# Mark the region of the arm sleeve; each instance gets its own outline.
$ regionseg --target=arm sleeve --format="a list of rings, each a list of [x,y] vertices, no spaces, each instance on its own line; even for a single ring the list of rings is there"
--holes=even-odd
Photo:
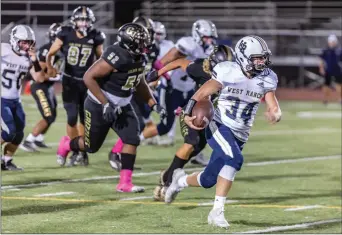
[[[186,69],[186,73],[196,82],[198,80],[202,77],[204,76],[203,65],[203,63],[204,59],[196,59],[196,60],[192,62],[188,65]]]
[[[270,91],[275,91],[277,88],[278,81],[278,77],[277,74],[276,74],[272,71],[265,81],[264,90],[265,94],[266,93]]]

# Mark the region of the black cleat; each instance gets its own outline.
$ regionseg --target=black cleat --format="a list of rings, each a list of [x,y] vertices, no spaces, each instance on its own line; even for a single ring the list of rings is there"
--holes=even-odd
[[[109,161],[111,168],[115,170],[120,171],[122,166],[121,163],[121,154],[119,153],[113,153],[111,150],[108,156],[109,160]]]
[[[34,143],[37,147],[42,148],[49,148],[49,146],[48,146],[42,141],[34,141]]]
[[[20,167],[17,167],[13,162],[12,164],[12,160],[8,160],[10,161],[4,162],[2,160],[1,169],[3,170],[18,171],[20,171],[24,169]]]
[[[89,165],[89,161],[88,154],[85,152],[80,152],[77,157],[76,160],[76,164],[79,165],[83,166],[87,166]]]
[[[77,156],[78,158],[78,152],[73,152],[69,159],[68,163],[67,164],[68,167],[71,167],[76,166]]]
[[[37,152],[37,150],[35,144],[33,142],[27,141],[26,140],[21,144],[20,143],[19,148],[27,152]]]

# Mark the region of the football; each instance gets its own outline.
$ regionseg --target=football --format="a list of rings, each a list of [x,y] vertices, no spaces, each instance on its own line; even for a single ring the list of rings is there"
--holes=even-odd
[[[192,111],[192,116],[196,116],[197,117],[193,120],[193,124],[198,127],[206,127],[214,117],[214,107],[212,103],[209,99],[203,99],[205,100],[201,100],[196,103]]]

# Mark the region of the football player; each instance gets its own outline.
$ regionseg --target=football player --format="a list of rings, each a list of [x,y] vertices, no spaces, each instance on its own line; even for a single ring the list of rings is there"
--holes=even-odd
[[[64,162],[67,155],[70,150],[77,151],[84,151],[92,153],[97,152],[103,143],[110,128],[112,128],[122,140],[124,144],[121,154],[121,158],[122,168],[120,172],[120,180],[115,189],[120,192],[143,192],[145,188],[133,185],[132,180],[132,173],[136,157],[137,147],[140,142],[139,135],[140,131],[138,118],[131,104],[132,95],[134,90],[151,108],[162,116],[165,115],[165,110],[160,107],[156,102],[144,78],[145,62],[143,53],[151,40],[147,29],[139,24],[129,23],[122,26],[118,31],[118,42],[107,48],[99,60],[96,61],[85,74],[84,79],[85,83],[88,88],[88,96],[85,102],[85,137],[81,136],[71,139],[67,136],[62,137],[57,154],[58,161]]]
[[[213,45],[218,36],[216,26],[211,21],[205,20],[198,20],[193,24],[192,31],[192,36],[180,38],[177,42],[174,48],[173,48],[160,60],[156,62],[156,69],[160,69],[165,65],[179,58],[186,58],[190,60],[194,60],[198,58],[205,58],[209,56],[213,49]],[[167,134],[171,129],[174,123],[175,117],[174,111],[179,107],[183,107],[194,93],[195,83],[182,69],[177,69],[173,71],[171,78],[172,86],[172,92],[167,92],[165,95],[165,99],[168,115],[166,122],[162,122],[157,125],[152,125],[145,127],[139,138],[142,140],[159,135],[160,136]],[[206,165],[206,161],[201,154],[197,159],[202,165]]]
[[[196,117],[191,115],[194,105],[199,101],[220,91],[218,99],[218,104],[215,113],[214,119],[205,130],[208,143],[213,150],[209,163],[203,171],[187,175],[183,169],[176,169],[173,174],[172,181],[165,194],[165,202],[170,203],[174,200],[178,192],[184,188],[191,186],[196,187],[210,188],[216,185],[216,193],[214,205],[208,216],[208,223],[223,228],[228,228],[229,224],[224,216],[224,207],[227,195],[232,185],[236,174],[240,169],[243,163],[243,157],[241,152],[248,138],[261,98],[265,96],[265,100],[267,105],[267,110],[265,114],[268,121],[273,124],[280,121],[281,117],[281,111],[275,95],[278,80],[276,74],[269,68],[271,52],[263,39],[257,36],[246,36],[238,41],[235,48],[236,58],[236,62],[232,62],[228,61],[217,64],[212,73],[212,78],[203,85],[201,87],[190,100],[184,110],[184,122],[192,128],[200,130],[201,128],[194,126],[193,121]]]
[[[35,36],[33,31],[28,25],[17,25],[11,30],[10,37],[10,43],[1,43],[1,109],[1,145],[5,144],[3,151],[1,162],[1,170],[22,170],[22,168],[16,166],[12,161],[15,153],[24,136],[25,120],[25,114],[20,99],[21,83],[21,79],[23,79],[31,66],[30,73],[35,80],[42,82],[45,80],[44,74],[39,64],[34,47],[35,43]]]
[[[62,78],[63,93],[62,94],[63,103],[67,114],[67,134],[71,139],[80,136],[84,136],[84,109],[83,107],[86,96],[87,89],[84,83],[83,78],[84,74],[93,63],[94,61],[94,57],[99,58],[103,51],[103,46],[105,35],[93,27],[95,20],[94,12],[89,8],[84,6],[80,6],[75,9],[71,17],[72,26],[62,26],[58,32],[55,40],[51,46],[46,58],[47,72],[50,77],[56,77],[57,71],[52,65],[52,61],[57,52],[61,50],[65,56],[65,66]],[[72,166],[76,163],[78,153],[74,153],[70,159],[69,165]],[[81,163],[88,166],[88,157],[86,153],[82,153]],[[80,120],[79,131],[78,133],[76,123],[77,125],[78,115]]]
[[[42,118],[34,127],[32,131],[25,140],[20,146],[24,151],[34,151],[36,147],[45,148],[49,147],[44,143],[44,136],[53,122],[55,121],[57,113],[57,101],[56,96],[54,93],[54,83],[60,79],[60,75],[58,75],[54,78],[50,78],[45,74],[46,80],[44,82],[40,83],[33,80],[31,83],[31,91],[32,95],[36,102],[37,106]],[[46,74],[47,69],[46,62],[46,56],[52,44],[56,38],[57,30],[61,27],[61,23],[53,23],[49,28],[48,35],[49,39],[49,43],[42,46],[38,51],[37,56],[41,67]],[[56,67],[61,67],[62,61],[60,55],[56,54],[53,59],[53,65]]]
[[[140,126],[140,130],[144,129],[145,125],[151,125],[152,121],[150,120],[150,116],[151,110],[147,104],[138,96],[134,92],[132,98],[131,103],[139,119]],[[146,62],[145,73],[149,72],[154,64],[161,50],[160,45],[156,40],[151,40],[151,42],[146,49],[145,58]],[[120,153],[121,153],[123,147],[123,143],[120,138],[116,143],[109,154],[109,162],[112,168],[116,170],[121,170],[121,157]],[[151,38],[154,39],[155,32],[154,31],[154,22],[150,19],[143,16],[139,16],[134,19],[133,22],[141,25],[147,29]]]
[[[189,159],[195,156],[203,150],[206,145],[205,132],[204,130],[196,130],[192,129],[184,123],[184,114],[181,114],[180,119],[180,127],[182,135],[184,139],[184,143],[177,151],[171,164],[166,171],[162,171],[159,181],[159,185],[155,189],[153,193],[155,201],[164,200],[164,195],[168,186],[171,184],[173,171],[178,168],[183,168],[185,164],[189,161]],[[208,58],[204,59],[197,59],[193,62],[184,58],[178,59],[168,64],[157,72],[151,73],[150,72],[148,80],[156,80],[157,77],[166,72],[180,67],[183,70],[196,82],[196,90],[207,81],[210,80],[212,71],[216,64],[227,60],[232,61],[234,57],[232,49],[223,45],[219,45],[215,46],[214,50]],[[217,96],[212,96],[211,99],[212,100]]]

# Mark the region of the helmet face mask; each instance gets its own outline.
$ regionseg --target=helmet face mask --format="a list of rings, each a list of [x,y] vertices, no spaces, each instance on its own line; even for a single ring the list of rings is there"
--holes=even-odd
[[[265,41],[261,38],[257,36],[248,36],[244,37],[237,42],[235,49],[236,59],[239,64],[244,71],[249,73],[254,76],[260,73],[264,70],[271,64],[270,57],[272,54],[267,45]]]
[[[150,44],[148,45],[148,49],[152,47],[152,45],[154,42],[154,32],[155,34],[154,27],[154,23],[152,19],[143,16],[139,16],[135,18],[134,19],[132,22],[133,23],[141,25],[141,26],[145,27],[148,32],[150,39]]]
[[[88,32],[93,28],[93,24],[94,24],[96,20],[93,11],[89,8],[84,6],[80,6],[75,9],[71,17],[71,21],[73,25],[74,28],[84,36],[87,36]]]
[[[209,56],[210,70],[214,70],[213,69],[218,63],[233,59],[228,55],[231,55],[229,47],[228,47],[224,45],[217,45],[219,46],[215,46],[213,51]]]
[[[51,43],[53,43],[56,38],[56,36],[62,25],[59,23],[53,23],[49,28],[49,30],[47,34]]]
[[[35,44],[35,35],[33,31],[29,26],[25,25],[16,25],[12,30],[10,34],[10,43],[13,50],[17,53],[21,55],[27,55],[27,53]]]
[[[165,41],[166,35],[166,31],[165,27],[161,22],[155,21],[154,24],[154,28],[153,26],[154,32],[154,41],[157,43],[161,43],[164,39]]]

